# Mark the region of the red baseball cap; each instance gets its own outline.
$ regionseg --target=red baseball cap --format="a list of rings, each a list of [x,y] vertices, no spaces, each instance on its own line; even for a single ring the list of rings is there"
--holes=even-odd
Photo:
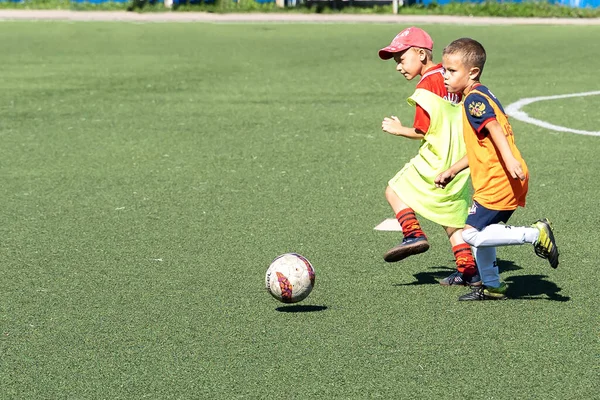
[[[379,57],[384,60],[387,60],[393,58],[394,54],[405,50],[411,47],[417,47],[432,50],[433,48],[433,42],[430,36],[422,29],[415,27],[409,27],[400,32],[392,41],[391,44],[379,51]]]

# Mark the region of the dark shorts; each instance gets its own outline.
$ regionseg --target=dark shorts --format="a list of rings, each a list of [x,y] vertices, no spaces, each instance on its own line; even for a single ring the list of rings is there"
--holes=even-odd
[[[514,210],[492,210],[486,208],[475,201],[473,203],[469,209],[468,218],[467,216],[466,224],[472,226],[480,231],[489,225],[496,224],[501,222],[506,223],[514,212]]]

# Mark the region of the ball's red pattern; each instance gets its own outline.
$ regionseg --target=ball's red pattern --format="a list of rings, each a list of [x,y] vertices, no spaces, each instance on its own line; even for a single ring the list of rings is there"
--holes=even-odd
[[[283,303],[284,302],[291,302],[292,298],[292,286],[286,276],[279,272],[276,272],[276,273],[281,290],[281,295]]]

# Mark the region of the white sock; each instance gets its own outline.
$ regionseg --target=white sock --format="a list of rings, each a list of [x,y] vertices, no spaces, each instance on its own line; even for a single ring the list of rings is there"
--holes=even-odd
[[[462,234],[464,240],[473,247],[490,247],[516,245],[520,245],[526,243],[533,243],[539,239],[539,229],[532,227],[517,227],[500,224],[492,224],[479,231],[475,228],[465,229]]]
[[[483,247],[481,248],[473,247],[472,250],[477,263],[477,267],[484,286],[496,287],[500,287],[500,280],[499,271],[496,262],[496,247]]]

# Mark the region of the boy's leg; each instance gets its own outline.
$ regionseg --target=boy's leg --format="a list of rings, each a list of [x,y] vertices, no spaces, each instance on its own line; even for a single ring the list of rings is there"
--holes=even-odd
[[[484,207],[474,201],[469,212],[467,223],[472,229],[463,231],[463,238],[473,246],[480,247],[490,247],[516,245],[527,243],[533,244],[536,255],[548,260],[552,268],[557,268],[559,263],[558,259],[559,255],[555,240],[549,221],[546,219],[539,220],[530,227],[515,227],[498,223],[506,223],[515,210],[491,210]]]
[[[500,246],[521,245],[527,243],[533,244],[535,253],[541,258],[548,259],[552,268],[557,268],[559,263],[558,258],[559,254],[550,224],[548,219],[538,221],[531,227],[518,227],[500,224],[489,225],[479,232],[474,228],[464,231],[463,235],[473,246],[480,247],[493,247]]]
[[[501,224],[492,224],[479,231],[474,228],[466,229],[463,233],[464,238],[473,246],[478,247],[491,247],[517,245],[521,245],[525,243],[535,243],[539,236],[540,231],[532,227],[517,227]]]
[[[482,282],[482,286],[473,287],[471,292],[459,297],[459,301],[490,300],[501,300],[506,298],[507,285],[500,279],[498,267],[496,261],[496,247],[480,247],[482,248],[473,247],[473,251],[476,259],[479,272]]]
[[[385,194],[387,199],[395,214],[397,219],[401,226],[404,237],[402,242],[388,251],[384,255],[384,260],[388,262],[397,262],[411,255],[423,253],[429,249],[429,244],[425,235],[421,228],[414,211],[405,204],[401,200],[391,187],[387,186]]]
[[[450,241],[455,258],[456,266],[456,271],[447,277],[441,280],[440,284],[445,286],[460,285],[464,285],[477,286],[481,285],[481,280],[478,274],[476,265],[470,245],[465,242],[462,237],[462,233],[463,229],[444,227]]]
[[[500,280],[499,271],[496,258],[496,247],[485,247],[481,248],[473,247],[473,251],[478,264],[479,272],[483,285],[490,287],[499,287],[501,282]]]
[[[474,201],[469,211],[465,227],[462,233],[462,237],[466,243],[472,246],[478,270],[482,280],[482,285],[478,287],[474,287],[471,292],[459,297],[459,301],[484,300],[498,300],[506,298],[507,285],[501,281],[496,261],[496,249],[494,245],[496,238],[494,234],[497,227],[505,227],[497,224],[500,222],[506,222],[512,214],[513,210],[502,211],[494,210],[490,210],[480,205]],[[517,241],[523,239],[510,237],[510,240]],[[477,246],[484,243],[488,246]]]

